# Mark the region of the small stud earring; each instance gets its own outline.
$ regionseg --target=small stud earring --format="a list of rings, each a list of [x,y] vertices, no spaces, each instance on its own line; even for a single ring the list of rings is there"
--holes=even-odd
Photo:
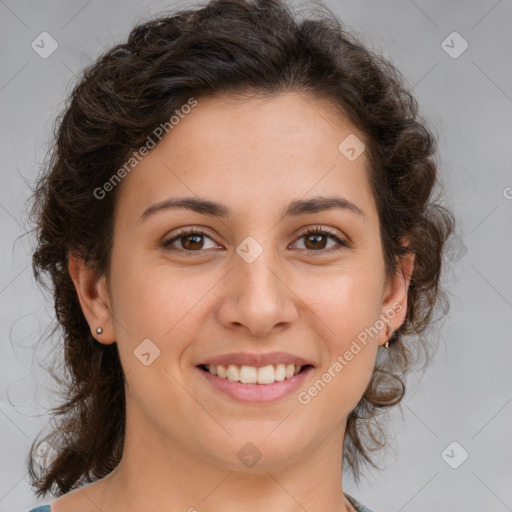
[[[99,326],[96,330],[96,332],[99,336],[100,335],[103,333],[103,329],[100,327]]]
[[[386,336],[390,336],[391,334],[391,338],[393,338],[395,334],[395,330],[394,332],[390,327],[389,323],[387,324],[386,325],[386,330],[385,334]],[[384,345],[386,349],[389,349],[389,341],[390,340],[386,341],[385,345]]]

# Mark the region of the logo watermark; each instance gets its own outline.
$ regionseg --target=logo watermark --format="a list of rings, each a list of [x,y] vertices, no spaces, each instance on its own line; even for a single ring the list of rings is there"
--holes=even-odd
[[[112,191],[131,170],[148,154],[150,150],[154,148],[164,135],[169,133],[185,116],[191,112],[192,108],[196,106],[198,102],[194,98],[190,98],[179,110],[175,110],[176,115],[172,115],[166,123],[161,123],[158,127],[153,130],[152,134],[148,136],[144,145],[132,153],[131,157],[112,175],[110,179],[101,186],[94,189],[93,195],[96,199],[100,200],[106,197],[107,193]]]
[[[385,327],[387,321],[393,318],[399,312],[404,308],[400,303],[395,302],[390,309],[385,312],[385,314],[381,314],[379,319],[370,327],[363,330],[358,335],[352,342],[350,348],[345,351],[343,355],[338,355],[336,359],[315,383],[306,390],[299,393],[297,399],[302,405],[306,405],[325,388],[327,384],[333,380],[354,357],[360,352],[362,348],[358,343],[358,341],[366,347],[369,336],[373,338]]]

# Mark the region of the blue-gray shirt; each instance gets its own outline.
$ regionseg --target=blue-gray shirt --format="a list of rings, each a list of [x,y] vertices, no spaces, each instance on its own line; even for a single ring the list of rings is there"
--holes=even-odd
[[[360,503],[354,498],[348,494],[344,493],[347,498],[354,507],[358,512],[374,512],[368,508]],[[50,508],[50,505],[43,505],[32,509],[28,512],[52,512]]]

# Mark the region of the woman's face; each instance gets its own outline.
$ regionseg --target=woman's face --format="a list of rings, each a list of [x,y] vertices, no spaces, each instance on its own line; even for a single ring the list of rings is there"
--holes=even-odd
[[[127,436],[134,435],[147,447],[165,447],[231,469],[269,468],[292,463],[296,458],[340,449],[346,418],[359,401],[371,377],[378,347],[386,342],[384,317],[395,330],[405,318],[407,280],[386,281],[376,205],[369,185],[362,134],[337,115],[327,102],[290,92],[267,99],[234,100],[223,97],[202,99],[122,181],[116,205],[108,303],[114,322],[91,319],[91,329],[103,325],[105,342],[116,340],[127,381]],[[167,202],[188,199],[188,207],[173,207]],[[310,227],[321,233],[305,234]],[[220,378],[224,368],[230,378]],[[291,378],[299,366],[305,368]]]

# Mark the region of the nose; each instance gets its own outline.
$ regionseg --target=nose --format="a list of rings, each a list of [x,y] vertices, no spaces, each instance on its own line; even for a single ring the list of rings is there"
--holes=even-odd
[[[220,297],[220,304],[217,310],[217,318],[224,326],[230,329],[238,329],[240,333],[261,337],[268,336],[273,333],[288,328],[298,317],[298,299],[294,293],[286,273],[270,250],[264,250],[256,260],[249,263],[237,254],[234,255],[233,267],[223,281],[222,293]]]

